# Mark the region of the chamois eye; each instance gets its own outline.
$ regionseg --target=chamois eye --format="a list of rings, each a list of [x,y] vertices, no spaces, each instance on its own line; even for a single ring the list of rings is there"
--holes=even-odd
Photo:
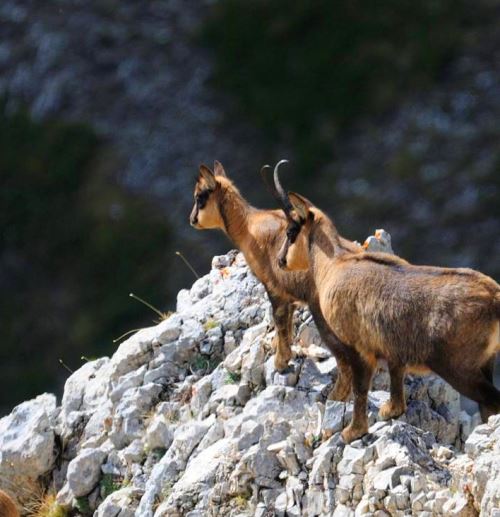
[[[208,200],[209,195],[209,191],[204,191],[197,195],[196,196],[196,202],[199,209],[203,209],[205,206]]]
[[[296,226],[295,226],[288,228],[286,233],[287,237],[290,241],[292,243],[296,240],[299,230],[300,229]]]

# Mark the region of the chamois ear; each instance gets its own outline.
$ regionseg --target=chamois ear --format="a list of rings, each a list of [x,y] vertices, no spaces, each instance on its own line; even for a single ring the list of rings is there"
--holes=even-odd
[[[202,164],[199,167],[199,181],[203,181],[209,189],[213,190],[216,188],[217,184],[214,174],[206,165]]]
[[[301,219],[301,220],[306,221],[308,217],[310,208],[313,204],[305,198],[298,194],[293,192],[288,192],[288,198],[293,208],[297,214]]]
[[[227,178],[227,174],[226,174],[225,170],[222,165],[218,160],[215,160],[214,163],[214,168],[215,176],[221,176]]]

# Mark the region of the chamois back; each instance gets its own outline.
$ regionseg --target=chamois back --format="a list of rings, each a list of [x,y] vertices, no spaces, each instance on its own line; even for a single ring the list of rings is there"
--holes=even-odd
[[[404,371],[407,367],[432,370],[465,396],[478,402],[482,419],[486,421],[490,415],[500,413],[500,394],[493,382],[494,356],[500,348],[500,285],[491,278],[471,269],[424,266],[413,265],[400,258],[382,253],[353,253],[343,248],[331,220],[304,198],[297,194],[289,193],[286,208],[289,218],[285,242],[279,254],[280,265],[293,271],[303,270],[306,265],[313,274],[321,311],[328,325],[335,335],[352,350],[350,357],[355,391],[353,420],[341,435],[349,442],[363,435],[368,429],[366,410],[367,395],[372,374],[378,358],[386,358],[391,375],[391,399],[380,409],[381,418],[392,418],[403,413],[406,407],[403,386]]]

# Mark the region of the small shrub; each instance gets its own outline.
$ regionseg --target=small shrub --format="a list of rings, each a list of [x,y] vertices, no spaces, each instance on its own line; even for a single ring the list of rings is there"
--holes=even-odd
[[[114,492],[122,488],[123,478],[115,476],[111,474],[104,474],[101,479],[100,483],[101,493],[102,498],[104,499]]]
[[[87,497],[83,496],[81,497],[77,497],[75,500],[75,507],[82,515],[87,516],[91,515],[92,513],[89,502]]]
[[[68,517],[68,510],[64,507],[58,504],[56,500],[56,494],[53,492],[43,492],[36,495],[34,499],[25,505],[24,509],[27,516],[30,517]]]
[[[201,354],[198,354],[193,357],[190,363],[190,366],[193,371],[196,372],[208,369],[209,363],[209,359],[205,356]]]
[[[238,384],[241,380],[241,375],[237,373],[229,372],[228,372],[226,376],[225,383],[228,384]]]
[[[216,320],[212,319],[208,319],[204,324],[203,326],[205,331],[215,328],[219,326],[219,324]]]
[[[248,496],[247,496],[239,494],[232,498],[232,506],[233,506],[239,510],[244,511],[248,506],[249,501]]]
[[[167,448],[158,447],[151,450],[150,454],[153,459],[154,463],[156,463],[161,460],[161,458],[166,454]]]

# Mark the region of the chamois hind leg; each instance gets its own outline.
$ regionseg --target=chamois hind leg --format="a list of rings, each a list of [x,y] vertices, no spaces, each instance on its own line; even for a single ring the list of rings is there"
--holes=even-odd
[[[342,437],[347,444],[362,436],[368,432],[367,402],[368,392],[373,374],[376,364],[376,359],[368,360],[360,356],[354,349],[351,358],[351,364],[353,375],[352,385],[354,397],[354,403],[353,414],[351,422],[342,432]]]
[[[335,357],[337,364],[337,378],[334,386],[327,396],[328,400],[346,401],[350,396],[352,388],[352,371],[348,355],[350,349],[337,338],[326,322],[318,306],[311,304],[310,309],[320,336],[322,340]]]
[[[479,403],[480,412],[483,422],[487,421],[488,417],[494,414],[500,413],[500,391],[496,389],[492,382],[488,378],[490,367],[486,366],[487,372],[486,376],[483,370],[484,367],[468,367],[451,363],[445,364],[440,360],[430,360],[428,366],[453,387],[463,395]]]
[[[481,370],[486,378],[487,378],[487,380],[493,384],[494,374],[494,368],[496,359],[496,355],[492,355],[485,363],[481,368]]]
[[[292,358],[291,344],[292,340],[292,325],[294,309],[294,305],[270,294],[269,294],[270,299],[273,311],[273,316],[276,328],[276,334],[274,342],[276,353],[274,362],[276,370],[281,372],[287,368],[289,360]]]
[[[336,355],[337,369],[337,376],[335,384],[328,394],[327,398],[328,400],[345,401],[349,399],[352,389],[352,370],[347,360],[342,355]]]
[[[379,411],[380,417],[385,420],[392,418],[398,417],[406,411],[406,404],[404,390],[404,384],[405,368],[403,365],[394,363],[390,361],[388,362],[390,378],[390,399],[382,405]]]

